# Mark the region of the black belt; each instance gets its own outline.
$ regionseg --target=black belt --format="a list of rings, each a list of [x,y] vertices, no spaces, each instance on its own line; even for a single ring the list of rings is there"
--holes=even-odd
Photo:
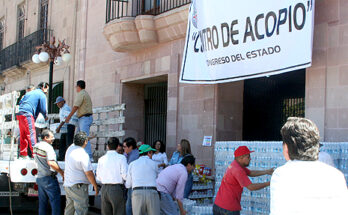
[[[157,188],[155,187],[136,187],[132,189],[135,190],[156,190],[157,192]]]
[[[122,186],[124,184],[101,184],[104,186]]]
[[[88,117],[94,115],[92,114],[85,114],[79,117],[77,118]]]

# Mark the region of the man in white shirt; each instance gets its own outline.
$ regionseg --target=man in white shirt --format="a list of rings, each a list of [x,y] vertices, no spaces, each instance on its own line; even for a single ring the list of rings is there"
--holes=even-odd
[[[88,138],[86,132],[80,132],[75,135],[74,139],[74,143],[68,149],[66,153],[65,160],[65,176],[64,187],[66,194],[66,202],[65,215],[87,215],[88,211],[88,186],[90,182],[93,186],[97,197],[98,193],[98,189],[89,156],[84,149],[88,142]]]
[[[142,145],[139,149],[140,153],[140,157],[129,165],[126,183],[126,187],[133,189],[132,196],[132,209],[133,215],[142,215],[146,214],[151,215],[160,215],[160,204],[159,195],[156,188],[156,181],[158,169],[158,165],[151,159],[154,151],[157,151],[148,145]]]
[[[348,214],[348,192],[346,182],[343,174],[337,169],[318,161],[319,145],[320,136],[317,126],[310,120],[303,118],[291,117],[282,128],[281,132],[283,140],[283,153],[287,163],[275,170],[272,176],[270,188],[271,190],[271,215],[306,215],[310,214],[321,215],[333,214],[338,215],[344,215]]]
[[[102,183],[101,194],[101,210],[102,214],[109,215],[125,215],[125,204],[123,184],[126,179],[127,175],[127,170],[128,166],[127,161],[125,156],[118,153],[115,151],[120,143],[118,138],[113,137],[108,140],[107,144],[109,150],[105,155],[100,158],[98,162],[97,173],[97,179]]]

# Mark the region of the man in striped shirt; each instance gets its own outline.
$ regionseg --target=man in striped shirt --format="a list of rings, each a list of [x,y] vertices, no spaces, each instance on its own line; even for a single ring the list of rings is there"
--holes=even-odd
[[[43,215],[47,214],[48,202],[50,202],[52,210],[52,215],[60,215],[61,210],[60,207],[60,189],[58,181],[56,176],[58,172],[64,178],[64,173],[62,169],[58,166],[56,155],[52,145],[54,138],[52,131],[48,130],[44,130],[41,134],[42,141],[34,146],[34,159],[37,164],[38,168],[38,172],[36,181],[39,189],[38,191],[39,197],[39,215]]]

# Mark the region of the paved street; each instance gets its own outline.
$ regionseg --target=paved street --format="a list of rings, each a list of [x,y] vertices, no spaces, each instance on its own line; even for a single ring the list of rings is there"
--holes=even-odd
[[[28,199],[23,199],[17,200],[19,199],[13,199],[13,215],[36,215],[38,214],[38,210],[39,204],[38,206],[38,201],[39,200],[30,198]],[[90,206],[88,215],[99,215],[101,214],[99,209]],[[8,207],[4,208],[5,207],[0,207],[0,215],[10,215],[10,211]],[[62,205],[62,215],[63,215],[65,205]],[[100,205],[99,200],[99,198],[97,198],[97,204]],[[63,199],[61,200],[65,202],[65,198],[61,198]],[[6,204],[1,204],[4,205]]]
[[[38,199],[34,197],[28,197],[26,198],[13,198],[12,201],[13,211],[13,215],[36,215],[38,214],[38,210],[39,204]],[[98,197],[94,199],[94,204],[92,200],[91,200],[90,204],[95,206],[89,208],[89,215],[97,215],[101,214],[99,209],[96,208],[100,208],[100,196],[98,196]],[[6,198],[0,198],[0,204],[1,202],[0,211],[0,215],[10,215],[10,213],[8,205],[8,199]],[[60,206],[64,209],[65,208],[64,204],[66,200],[63,196],[61,200],[62,202],[62,206]],[[62,213],[63,214],[64,210]]]
[[[36,198],[31,197],[29,198],[20,198],[22,199],[14,198],[12,199],[13,213],[13,215],[25,215],[23,214],[30,215],[37,215],[38,213],[38,206],[39,208],[38,199]],[[101,214],[99,209],[96,208],[100,207],[100,200],[99,196],[94,200],[94,204],[91,202],[89,203],[94,205],[94,207],[90,207],[88,215],[99,215]],[[9,209],[8,207],[4,207],[2,206],[7,206],[8,202],[6,198],[2,198],[0,201],[2,203],[0,209],[0,215],[10,215]],[[60,200],[63,202],[66,201],[64,197]],[[62,203],[62,207],[63,211],[65,206]],[[63,213],[64,211],[61,212]]]

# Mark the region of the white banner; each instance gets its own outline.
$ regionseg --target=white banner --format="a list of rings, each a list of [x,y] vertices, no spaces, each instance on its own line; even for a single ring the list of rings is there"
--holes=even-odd
[[[193,0],[189,14],[187,35],[181,71],[180,82],[198,84],[210,84],[228,82],[278,74],[299,69],[310,67],[312,59],[312,52],[314,17],[314,0]]]

